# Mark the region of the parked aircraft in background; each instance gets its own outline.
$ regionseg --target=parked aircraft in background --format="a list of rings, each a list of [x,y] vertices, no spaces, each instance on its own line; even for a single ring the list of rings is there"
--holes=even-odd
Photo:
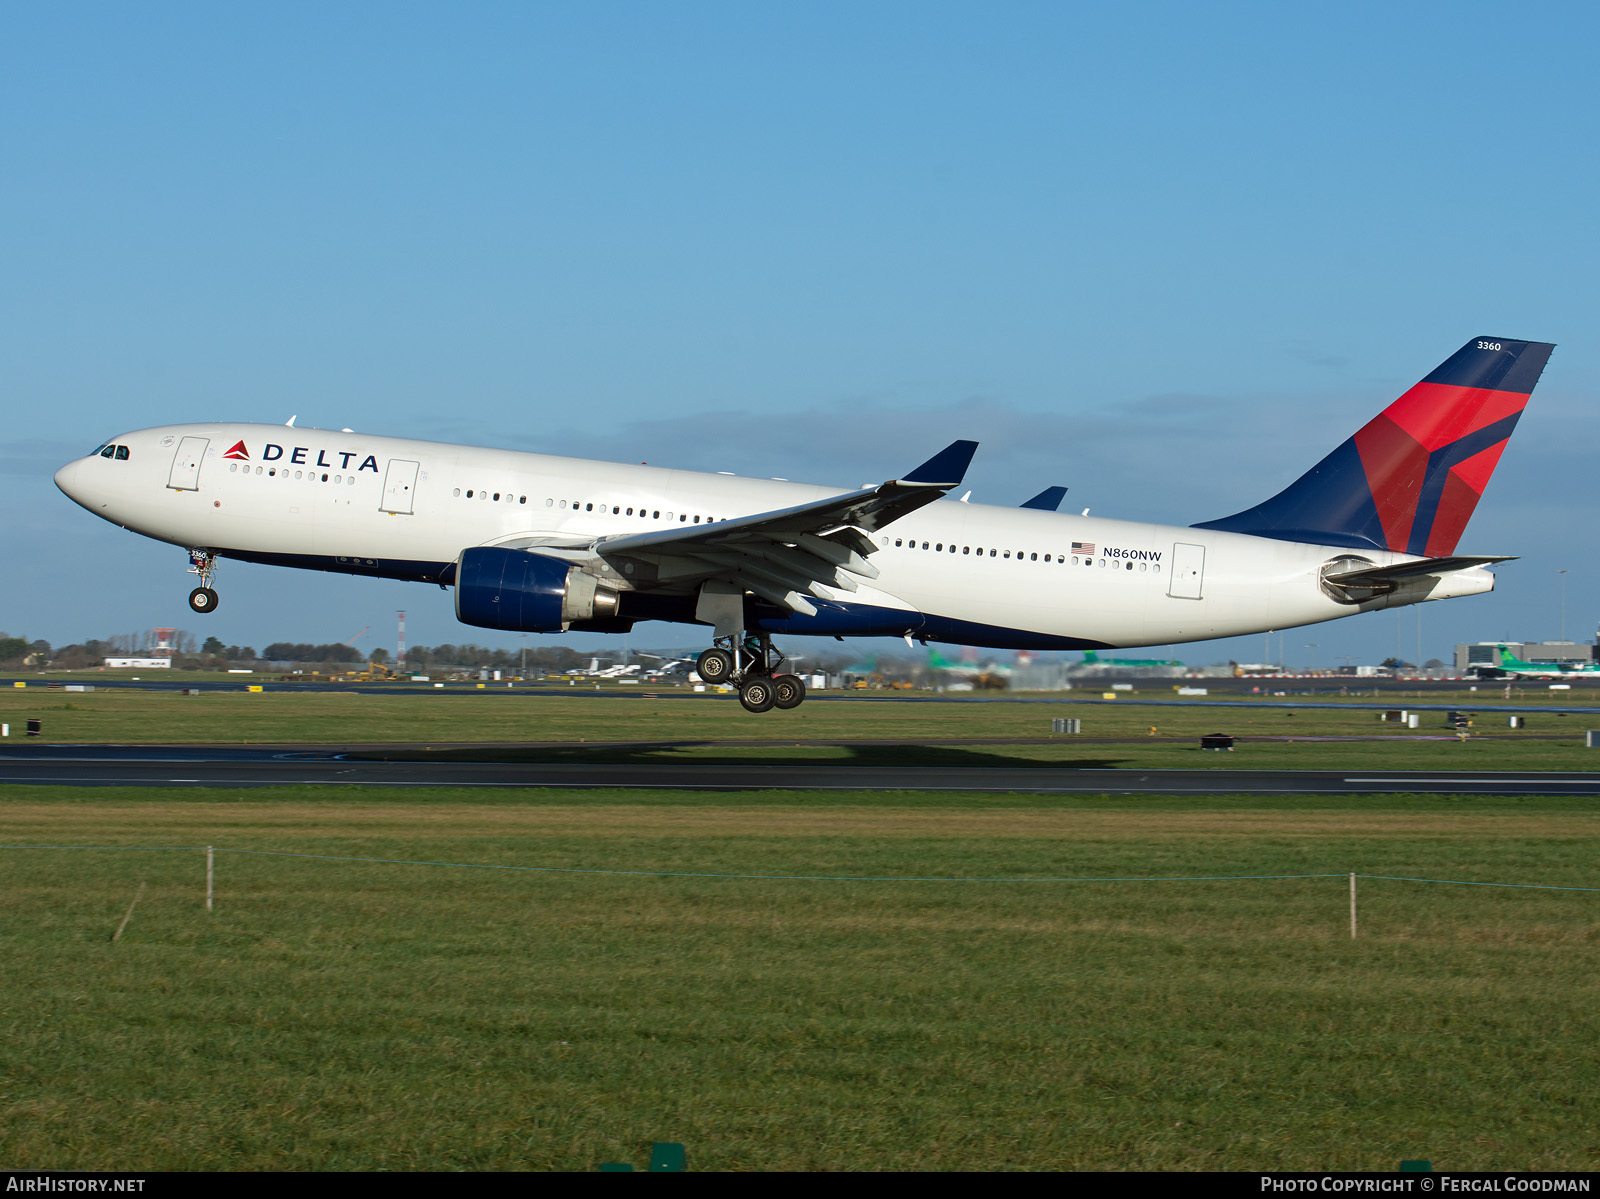
[[[1184,663],[1174,660],[1111,658],[1102,659],[1092,649],[1084,653],[1082,665],[1115,668],[1183,667]]]
[[[1477,667],[1477,674],[1483,678],[1519,677],[1552,681],[1574,676],[1600,676],[1600,663],[1529,663],[1513,655],[1505,644],[1497,648],[1499,660],[1499,667]]]
[[[1050,491],[1029,508],[938,501],[960,484],[977,444],[958,440],[916,468],[879,486],[850,490],[287,426],[203,422],[123,433],[57,472],[58,487],[94,515],[186,550],[200,583],[189,600],[197,613],[215,610],[214,573],[221,558],[454,586],[457,618],[470,625],[514,631],[626,631],[643,619],[709,625],[712,644],[696,662],[706,682],[738,682],[742,703],[754,712],[800,704],[805,689],[771,644],[773,635],[882,636],[1010,649],[1098,649],[1188,642],[1316,623],[1362,612],[1491,591],[1496,556],[1456,556],[1456,546],[1552,349],[1551,344],[1476,337],[1285,490],[1245,512],[1183,528],[1052,512]]]

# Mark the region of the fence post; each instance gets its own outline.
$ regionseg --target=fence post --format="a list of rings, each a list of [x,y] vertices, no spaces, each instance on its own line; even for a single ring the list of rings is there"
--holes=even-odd
[[[1350,929],[1350,935],[1353,940],[1357,937],[1357,903],[1356,874],[1352,871],[1349,876]]]
[[[208,911],[213,910],[214,855],[213,847],[208,845],[206,851],[206,885],[205,906]]]

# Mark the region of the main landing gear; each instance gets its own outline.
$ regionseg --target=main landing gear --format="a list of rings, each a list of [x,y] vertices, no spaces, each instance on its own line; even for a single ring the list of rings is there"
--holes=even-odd
[[[741,705],[755,714],[775,708],[786,710],[799,706],[805,698],[805,686],[799,677],[788,673],[777,673],[785,657],[772,646],[768,635],[751,633],[743,637],[720,638],[716,647],[704,651],[697,660],[697,672],[706,683],[715,685],[731,682],[737,686]]]
[[[201,585],[190,593],[189,604],[196,613],[212,613],[219,603],[217,593],[210,585],[216,566],[214,555],[207,550],[193,549],[189,551],[191,563],[189,573],[198,575]]]

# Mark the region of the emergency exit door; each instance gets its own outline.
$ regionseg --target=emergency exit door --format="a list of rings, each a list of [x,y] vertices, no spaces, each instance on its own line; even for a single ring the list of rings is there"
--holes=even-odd
[[[1198,599],[1202,598],[1202,592],[1205,550],[1203,546],[1185,543],[1176,543],[1173,547],[1168,597]]]
[[[168,488],[180,490],[198,490],[198,478],[202,462],[209,443],[207,438],[184,436],[178,445],[169,477]]]
[[[397,514],[414,514],[414,494],[419,468],[419,462],[402,460],[390,460],[387,467],[381,511]]]

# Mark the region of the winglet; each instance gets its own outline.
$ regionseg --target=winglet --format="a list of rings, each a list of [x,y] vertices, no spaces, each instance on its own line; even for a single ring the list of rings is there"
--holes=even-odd
[[[1068,489],[1062,486],[1053,486],[1047,488],[1036,496],[1020,505],[1023,509],[1033,509],[1053,512],[1057,511]]]
[[[901,483],[933,487],[952,488],[960,484],[978,446],[976,441],[958,440],[900,479]]]

